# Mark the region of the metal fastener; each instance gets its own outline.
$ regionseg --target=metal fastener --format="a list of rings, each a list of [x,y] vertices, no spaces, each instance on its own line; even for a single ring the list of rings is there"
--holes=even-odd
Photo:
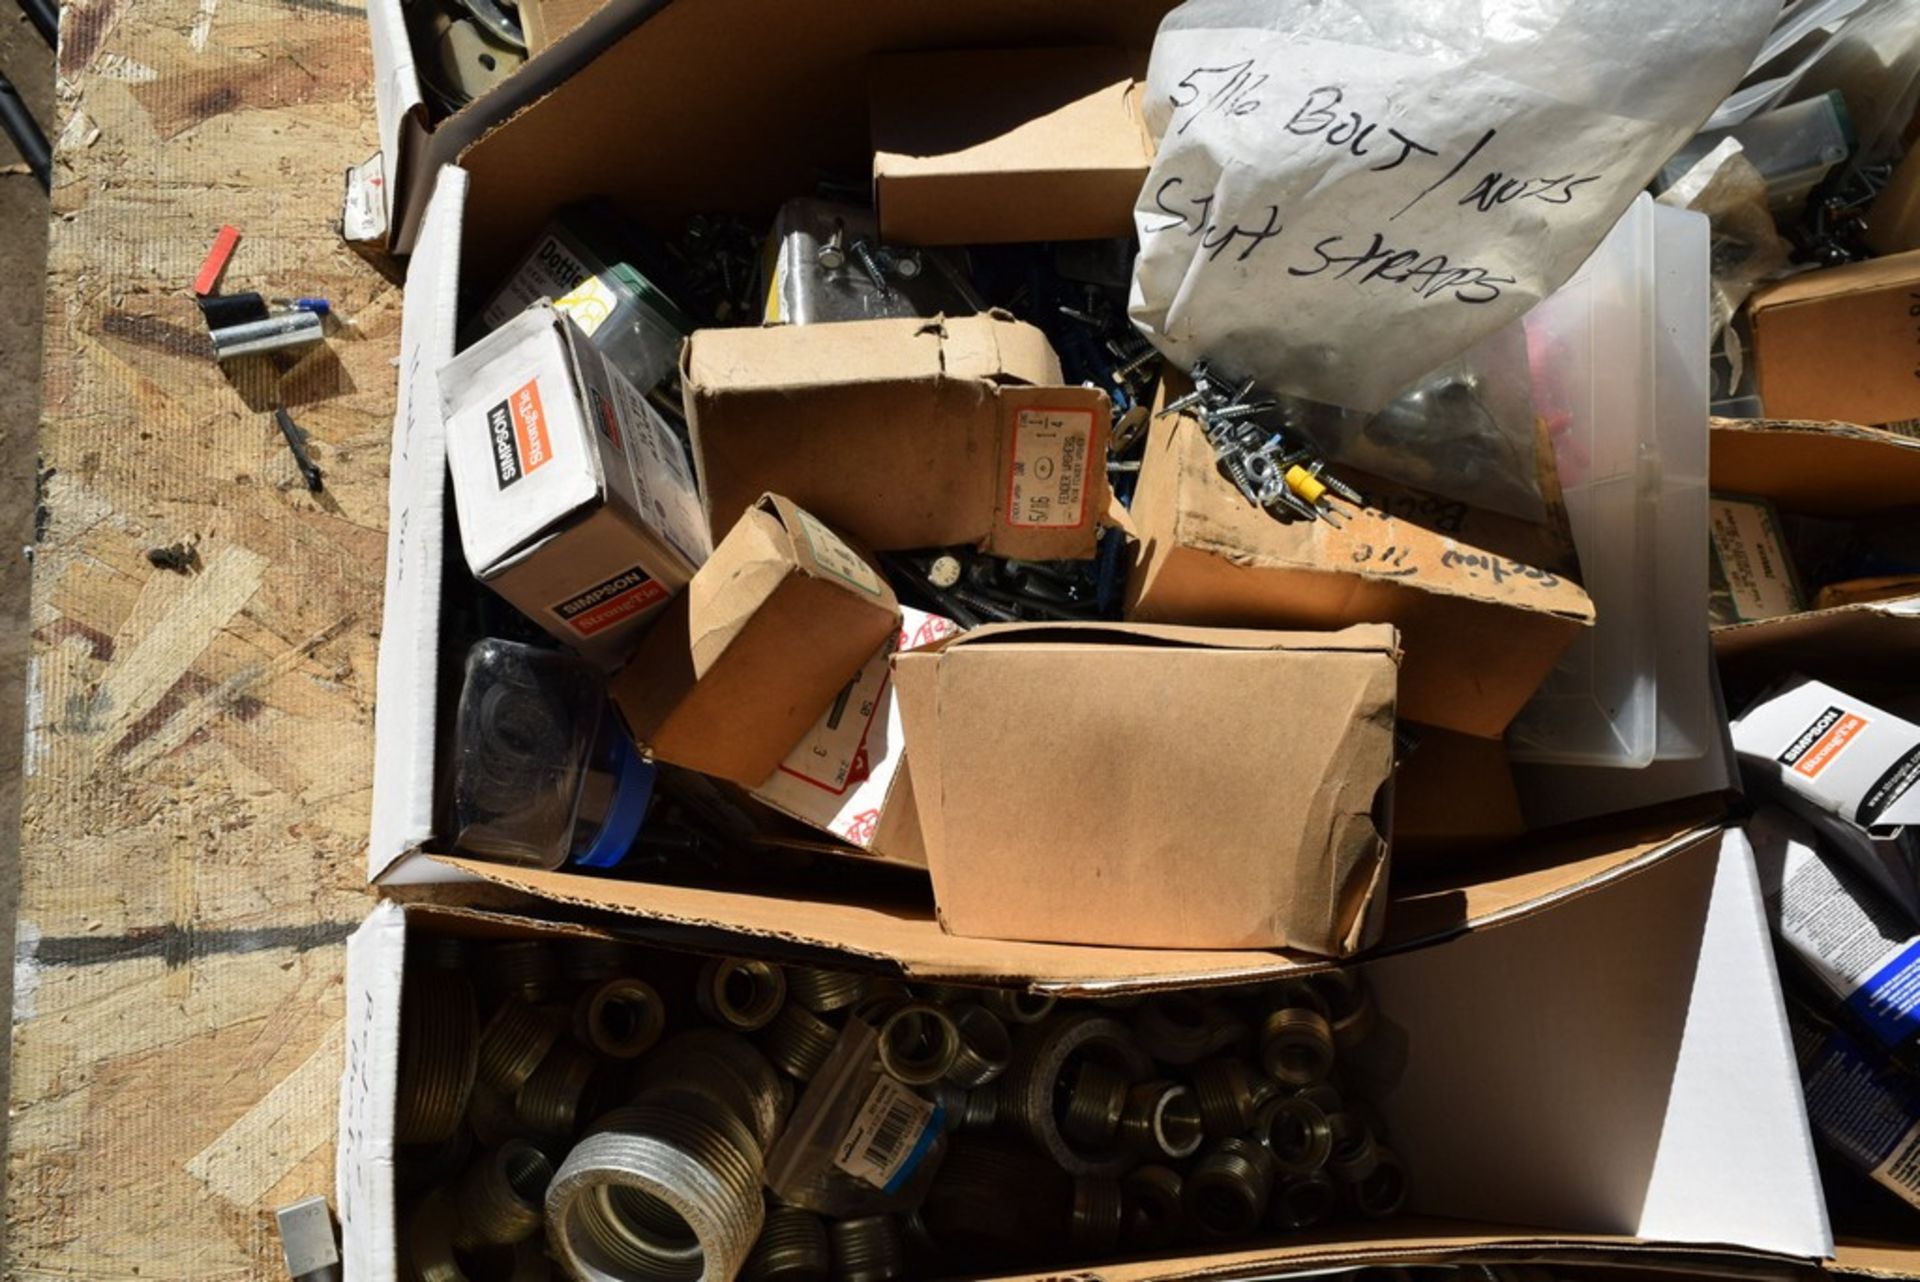
[[[551,1161],[541,1149],[523,1139],[513,1139],[480,1155],[462,1178],[455,1194],[456,1220],[453,1245],[465,1251],[489,1244],[510,1244],[532,1236],[542,1225],[546,1192],[554,1173]]]
[[[596,1051],[613,1059],[637,1059],[657,1042],[665,1027],[665,1008],[658,992],[646,981],[627,976],[607,980],[581,994],[575,1009],[575,1034]]]
[[[1223,1006],[1185,993],[1150,996],[1133,1015],[1133,1028],[1141,1048],[1159,1062],[1176,1066],[1190,1065],[1226,1049],[1245,1035],[1245,1025]]]
[[[517,996],[507,998],[494,1012],[479,1037],[478,1070],[480,1080],[508,1096],[517,1091],[532,1074],[560,1037],[563,1025],[560,1013],[550,1008],[532,1006]]]
[[[961,1043],[946,1077],[955,1084],[968,1089],[988,1085],[1003,1074],[1011,1060],[1012,1040],[1003,1022],[984,1006],[968,1005],[954,1008],[951,1013]]]
[[[1197,1151],[1204,1137],[1203,1120],[1194,1093],[1187,1087],[1171,1081],[1154,1081],[1133,1086],[1128,1092],[1120,1121],[1121,1134],[1130,1148],[1141,1156],[1183,1159]]]
[[[760,959],[730,958],[710,958],[702,968],[697,981],[696,1002],[703,1013],[720,1026],[741,1032],[755,1031],[768,1026],[785,1002],[787,994],[786,979],[779,967]]]
[[[1074,1076],[1060,1124],[1062,1133],[1070,1142],[1096,1149],[1109,1147],[1116,1135],[1127,1100],[1129,1085],[1127,1078],[1110,1066],[1094,1058],[1082,1062]]]
[[[1333,1147],[1333,1133],[1327,1116],[1315,1104],[1300,1096],[1275,1098],[1262,1107],[1256,1119],[1255,1133],[1271,1154],[1279,1171],[1286,1176],[1303,1176],[1321,1169],[1327,1161]]]
[[[1152,1065],[1120,1021],[1088,1011],[1076,1011],[1029,1030],[1017,1047],[1013,1064],[999,1083],[999,1108],[1012,1124],[1025,1133],[1061,1169],[1073,1175],[1119,1175],[1131,1164],[1131,1155],[1117,1142],[1098,1147],[1073,1143],[1062,1132],[1054,1107],[1055,1094],[1070,1061],[1097,1061],[1116,1072],[1129,1083],[1148,1079]]]
[[[560,975],[571,983],[590,984],[628,974],[634,962],[634,948],[624,941],[595,937],[564,938],[557,944],[557,964]]]
[[[794,1002],[788,1002],[768,1026],[762,1038],[762,1045],[769,1059],[780,1069],[800,1082],[811,1081],[832,1053],[839,1039],[840,1031],[817,1015]]]
[[[445,1141],[458,1131],[477,1072],[477,1019],[473,989],[464,976],[453,972],[427,971],[410,978],[402,1006],[395,1139],[402,1144],[433,1144]]]
[[[816,254],[816,260],[819,266],[827,270],[838,270],[845,265],[846,258],[844,236],[844,224],[837,221],[827,240],[819,245]]]
[[[610,1079],[601,1072],[602,1061],[564,1045],[548,1055],[515,1095],[515,1116],[532,1134],[562,1139],[571,1137],[609,1102],[605,1097],[611,1089]]]
[[[1289,1007],[1270,1012],[1261,1024],[1260,1055],[1264,1070],[1282,1085],[1300,1087],[1324,1079],[1332,1069],[1335,1053],[1332,1029],[1326,1018],[1317,1011],[1303,1007]]]
[[[1383,1152],[1370,1129],[1362,1119],[1353,1112],[1342,1112],[1327,1118],[1331,1133],[1331,1150],[1327,1164],[1328,1172],[1344,1184],[1357,1184],[1372,1174]]]
[[[825,1282],[830,1272],[830,1256],[827,1229],[820,1216],[799,1207],[776,1205],[768,1207],[764,1224],[740,1276],[746,1282]]]
[[[771,1149],[793,1104],[793,1086],[754,1045],[741,1035],[718,1028],[701,1028],[674,1035],[641,1060],[635,1083],[641,1089],[681,1089],[708,1097],[734,1115],[744,1118],[761,1150]]]
[[[538,1005],[551,999],[557,986],[558,974],[557,960],[552,949],[544,940],[511,940],[492,944],[483,955],[485,968],[497,990],[505,994],[516,995],[528,1003]]]
[[[1245,1062],[1236,1058],[1220,1058],[1201,1062],[1193,1067],[1190,1080],[1206,1134],[1214,1138],[1242,1135],[1251,1129],[1255,1117],[1254,1076]]]
[[[1185,1205],[1188,1221],[1200,1235],[1212,1238],[1238,1237],[1253,1232],[1266,1214],[1273,1176],[1270,1158],[1259,1144],[1243,1137],[1231,1137],[1219,1141],[1198,1159],[1185,1181]]]
[[[999,1093],[996,1083],[970,1090],[966,1094],[964,1110],[959,1127],[968,1130],[983,1130],[995,1127],[999,1116]]]
[[[870,984],[869,976],[859,972],[804,966],[791,966],[786,969],[789,996],[794,1001],[817,1014],[826,1014],[856,1005],[868,995]]]
[[[878,294],[883,298],[892,298],[892,289],[888,282],[883,268],[872,247],[865,238],[856,238],[851,242],[850,250],[856,260]]]
[[[875,1028],[880,1066],[897,1080],[912,1085],[928,1085],[943,1078],[953,1066],[960,1050],[960,1035],[952,1017],[945,1010],[930,1003],[886,998],[872,1000],[855,1011]]]

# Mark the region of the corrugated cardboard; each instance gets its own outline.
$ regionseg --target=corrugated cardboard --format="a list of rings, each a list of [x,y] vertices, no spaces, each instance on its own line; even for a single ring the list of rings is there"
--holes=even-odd
[[[741,517],[614,681],[610,693],[635,741],[657,758],[752,787],[774,771],[881,644],[900,629],[900,606],[876,564],[820,521],[783,497],[767,494]]]
[[[1903,422],[1920,416],[1920,318],[1911,314],[1912,294],[1920,288],[1920,250],[1802,274],[1756,292],[1749,301],[1756,386],[1767,413],[1776,419],[1835,420],[1870,425]]]
[[[1502,741],[1426,726],[1407,726],[1418,741],[1395,771],[1392,838],[1397,869],[1404,870],[1412,859],[1466,850],[1483,851],[1520,837],[1527,830],[1511,764]]]
[[[1375,625],[1317,634],[1110,624],[988,626],[893,660],[910,748],[909,760],[940,920],[954,934],[1000,939],[1179,948],[1283,948],[1344,957],[1378,937],[1387,869],[1387,823],[1397,651],[1393,629]]]
[[[1581,586],[1514,553],[1514,543],[1534,529],[1513,520],[1382,486],[1370,486],[1376,500],[1337,528],[1324,522],[1281,522],[1247,502],[1220,470],[1199,422],[1182,415],[1154,423],[1131,513],[1139,541],[1127,591],[1128,618],[1224,626],[1333,628],[1360,622],[1387,622],[1399,628],[1405,652],[1399,691],[1399,710],[1407,719],[1486,737],[1498,736],[1540,684],[1575,635],[1594,621],[1592,603]]]
[[[890,660],[893,654],[941,641],[959,631],[950,619],[902,606],[900,630],[877,649],[776,770],[751,790],[757,801],[825,831],[851,847],[879,860],[925,869],[926,857],[908,771],[904,768],[905,740]]]
[[[1058,361],[1040,330],[997,313],[946,320],[900,319],[696,332],[683,353],[683,390],[710,524],[717,539],[762,492],[779,492],[878,551],[965,544],[1023,560],[1091,557],[1110,494],[1103,465],[1110,411],[1104,392],[1062,385]]]
[[[1423,941],[1434,946],[1366,965],[1395,1033],[1380,1048],[1406,1047],[1403,1068],[1368,1060],[1369,1086],[1412,1172],[1410,1215],[1375,1224],[1344,1224],[1219,1251],[1100,1263],[1099,1276],[1111,1282],[1188,1278],[1245,1279],[1369,1264],[1631,1260],[1697,1274],[1708,1267],[1750,1270],[1832,1252],[1771,961],[1758,889],[1745,848],[1707,832],[1631,858],[1617,849],[1615,875],[1546,912],[1474,917]],[[348,1275],[363,1282],[394,1278],[399,1257],[393,1138],[400,1016],[410,938],[422,934],[484,939],[600,935],[603,928],[460,909],[381,903],[348,943],[346,1065],[342,1080],[337,1194]],[[880,912],[861,924],[787,909],[784,925],[815,939],[851,927],[869,966],[893,972],[919,955]],[[669,947],[792,957],[792,935],[651,929],[637,922],[637,933]],[[1096,962],[1113,950],[994,944],[943,937],[928,924],[929,943],[1016,959],[1038,953],[1072,953]],[[1228,967],[1185,984],[1253,979],[1261,972]],[[963,964],[945,973],[986,979]]]
[[[975,50],[890,55],[874,59],[870,76],[874,190],[882,237],[890,243],[941,245],[1109,238],[1132,234],[1134,204],[1152,162],[1153,146],[1139,103],[1146,62],[1136,52],[1098,46],[1061,49]]]
[[[687,582],[709,551],[696,488],[680,444],[664,421],[564,316],[539,302],[446,364],[439,373],[440,398],[463,547],[472,573],[558,638],[594,660],[610,665],[624,658],[659,606]]]

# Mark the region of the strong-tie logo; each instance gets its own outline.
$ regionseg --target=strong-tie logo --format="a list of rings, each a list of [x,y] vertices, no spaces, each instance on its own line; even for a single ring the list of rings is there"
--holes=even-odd
[[[498,487],[503,489],[536,470],[551,459],[550,439],[536,380],[527,383],[489,410],[487,417],[496,463]]]

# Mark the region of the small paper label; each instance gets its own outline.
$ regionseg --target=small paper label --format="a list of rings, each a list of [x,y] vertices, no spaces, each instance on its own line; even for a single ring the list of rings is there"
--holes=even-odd
[[[796,508],[795,513],[812,557],[822,570],[864,592],[877,597],[883,595],[883,586],[877,571],[838,535],[810,514]]]
[[[1740,621],[1767,619],[1798,612],[1803,608],[1795,591],[1786,551],[1765,504],[1743,500],[1714,498],[1710,503],[1711,547]]]
[[[1076,528],[1086,520],[1086,482],[1093,432],[1092,410],[1028,408],[1017,412],[1013,437],[1013,454],[1006,513],[1008,524],[1023,528]]]
[[[909,1173],[930,1144],[937,1107],[891,1077],[880,1075],[835,1153],[834,1164],[854,1177],[884,1191],[892,1191]]]
[[[618,304],[618,300],[607,284],[599,276],[588,276],[573,289],[554,301],[556,309],[568,315],[589,338],[607,321]]]

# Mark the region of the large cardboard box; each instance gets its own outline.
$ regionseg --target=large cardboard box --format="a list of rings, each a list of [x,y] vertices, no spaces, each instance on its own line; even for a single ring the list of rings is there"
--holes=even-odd
[[[1766,414],[1778,420],[1832,420],[1871,425],[1899,423],[1920,417],[1920,356],[1920,318],[1912,314],[1913,293],[1920,288],[1920,250],[1806,273],[1757,291],[1749,301],[1755,380]]]
[[[1255,1279],[1367,1265],[1620,1262],[1696,1275],[1708,1270],[1774,1275],[1832,1252],[1751,856],[1740,837],[1706,829],[1655,842],[1559,851],[1513,879],[1433,890],[1396,915],[1390,954],[1364,964],[1386,1020],[1359,1068],[1412,1179],[1406,1216],[1254,1241],[1208,1255],[1204,1249],[1098,1265],[1109,1282],[1186,1278]],[[1265,982],[1317,968],[1276,955],[1192,954],[996,943],[946,936],[929,920],[826,904],[804,914],[743,895],[607,883],[624,935],[643,942],[740,954],[844,964],[913,981],[1001,984],[1068,997],[1120,997],[1149,990]],[[337,1195],[347,1276],[361,1282],[395,1279],[402,1257],[394,1133],[401,999],[423,949],[407,947],[416,937],[557,938],[604,934],[606,916],[592,926],[456,908],[381,903],[348,942],[346,1060],[341,1085]],[[1552,906],[1521,907],[1520,883],[1557,882]],[[655,894],[686,896],[662,916]]]
[[[1400,715],[1412,720],[1490,738],[1501,734],[1582,628],[1593,624],[1593,604],[1580,585],[1544,566],[1554,553],[1541,531],[1512,519],[1384,486],[1370,486],[1371,502],[1338,527],[1324,522],[1280,521],[1249,503],[1220,471],[1198,420],[1180,414],[1154,422],[1131,515],[1139,540],[1128,584],[1126,612],[1130,619],[1220,626],[1333,628],[1373,620],[1398,627],[1405,652],[1399,692]]]
[[[709,550],[696,487],[680,443],[662,418],[564,316],[543,302],[525,311],[441,368],[439,382],[450,469],[468,566],[477,577],[566,644],[609,667],[625,657],[660,605],[686,584]]]
[[[1110,624],[988,626],[894,659],[910,749],[908,756],[940,921],[953,933],[988,938],[1176,948],[1281,948],[1344,957],[1377,938],[1384,903],[1397,648],[1392,628],[1374,625],[1316,634]]]
[[[614,680],[610,693],[635,741],[657,758],[750,787],[774,772],[878,646],[899,629],[900,606],[876,564],[813,516],[783,497],[768,494],[743,515]]]
[[[1061,49],[973,50],[894,54],[875,59],[871,73],[874,194],[881,236],[890,243],[945,245],[1130,237],[1135,203],[1155,153],[1140,102],[1145,63],[1136,51],[1085,46]]]
[[[1110,494],[1103,464],[1111,408],[1103,391],[1063,385],[1059,362],[1043,332],[999,312],[970,317],[927,320],[912,318],[697,332],[683,350],[684,401],[711,528],[716,540],[762,492],[780,492],[879,552],[961,544],[1024,560],[1091,557]]]

